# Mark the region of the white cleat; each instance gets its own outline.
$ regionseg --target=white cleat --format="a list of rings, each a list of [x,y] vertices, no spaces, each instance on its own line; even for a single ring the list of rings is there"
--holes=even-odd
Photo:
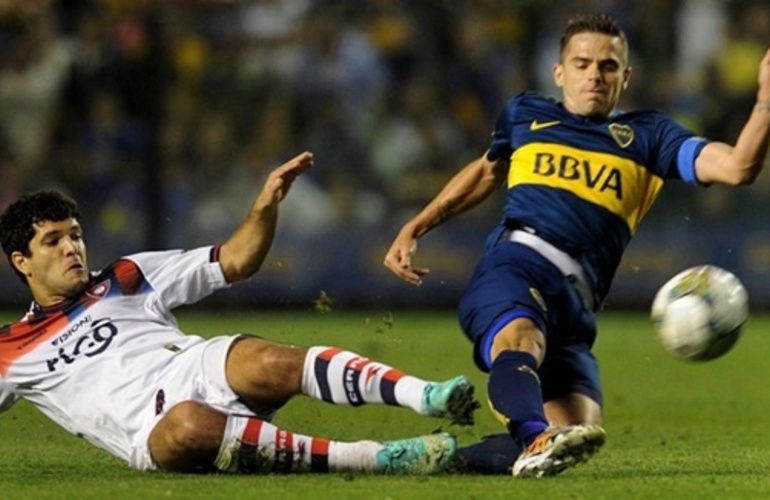
[[[586,461],[597,452],[604,443],[607,435],[601,426],[590,424],[559,427],[555,426],[549,427],[532,442],[521,454],[513,464],[512,473],[514,477],[535,477],[554,476],[569,468]]]

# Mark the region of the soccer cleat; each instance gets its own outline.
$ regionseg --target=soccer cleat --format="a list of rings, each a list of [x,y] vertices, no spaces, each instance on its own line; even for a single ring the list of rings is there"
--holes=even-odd
[[[402,440],[383,442],[383,449],[378,452],[376,457],[378,466],[378,472],[389,474],[432,474],[447,470],[453,462],[457,449],[456,439],[448,433],[435,433],[419,437]]]
[[[548,428],[533,441],[519,456],[513,465],[512,471],[513,477],[533,477],[554,476],[573,466],[588,460],[605,443],[606,433],[599,425],[587,424],[561,427],[552,426]]]
[[[451,419],[451,424],[472,425],[474,421],[473,412],[481,406],[474,396],[474,387],[465,375],[461,375],[443,382],[431,383],[424,390],[422,401],[422,413],[431,416]]]

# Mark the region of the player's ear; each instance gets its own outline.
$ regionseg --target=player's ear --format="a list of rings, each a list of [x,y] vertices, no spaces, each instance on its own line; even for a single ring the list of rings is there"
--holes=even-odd
[[[632,68],[629,66],[624,70],[623,75],[623,87],[622,85],[623,90],[627,90],[632,73]]]
[[[553,75],[554,81],[557,87],[562,88],[564,85],[563,70],[563,66],[559,63],[555,63],[552,68]]]
[[[14,251],[11,255],[11,261],[15,269],[26,276],[28,276],[29,271],[28,267],[28,260],[26,256],[22,253],[18,251]]]

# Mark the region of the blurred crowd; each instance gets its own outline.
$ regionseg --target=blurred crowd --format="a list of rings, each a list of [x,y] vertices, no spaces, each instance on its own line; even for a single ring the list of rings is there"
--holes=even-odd
[[[634,75],[622,105],[626,109],[654,107],[665,110],[696,131],[714,139],[734,141],[755,98],[757,64],[770,41],[770,2],[713,0],[156,0],[0,0],[0,208],[27,189],[60,188],[79,199],[90,227],[89,242],[124,252],[147,247],[165,247],[221,241],[242,218],[268,170],[302,150],[314,150],[317,167],[297,184],[284,209],[282,230],[306,234],[353,225],[377,227],[398,223],[432,197],[456,169],[485,150],[497,113],[508,97],[527,89],[559,97],[549,75],[558,55],[558,38],[569,15],[582,11],[608,11],[617,17],[629,35]],[[760,181],[746,197],[715,189],[663,197],[653,218],[670,208],[709,223],[755,212],[750,201],[767,195],[770,181]],[[487,216],[498,208],[490,205],[476,212]]]

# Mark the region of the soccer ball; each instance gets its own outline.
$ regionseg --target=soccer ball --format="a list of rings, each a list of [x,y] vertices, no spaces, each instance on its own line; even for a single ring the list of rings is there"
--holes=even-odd
[[[748,318],[748,295],[743,285],[735,275],[721,268],[710,265],[702,265],[687,269],[674,276],[661,287],[654,298],[651,309],[651,316],[657,335],[665,350],[677,358],[695,361],[704,361],[718,358],[731,350],[737,341]]]

